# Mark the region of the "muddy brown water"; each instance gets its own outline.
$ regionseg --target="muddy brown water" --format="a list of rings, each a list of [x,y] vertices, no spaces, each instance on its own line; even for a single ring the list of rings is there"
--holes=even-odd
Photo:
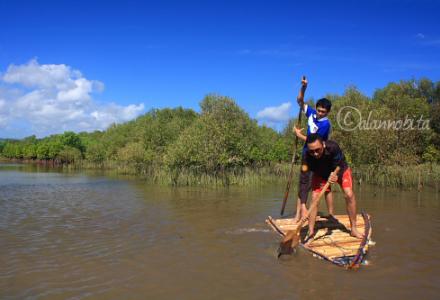
[[[371,248],[367,259],[369,263],[356,272],[351,272],[313,257],[301,249],[288,260],[277,260],[275,255],[279,238],[263,223],[267,215],[278,216],[284,187],[280,185],[255,188],[210,189],[189,187],[175,188],[146,185],[143,181],[79,173],[67,173],[36,169],[21,165],[1,164],[0,169],[0,299],[315,299],[323,297],[329,299],[438,299],[440,292],[440,201],[438,193],[427,189],[421,192],[363,186],[356,188],[358,206],[372,215],[373,227],[373,240],[378,244]],[[344,202],[340,194],[336,193],[336,211],[344,214]],[[290,200],[287,212],[292,213],[294,201]]]

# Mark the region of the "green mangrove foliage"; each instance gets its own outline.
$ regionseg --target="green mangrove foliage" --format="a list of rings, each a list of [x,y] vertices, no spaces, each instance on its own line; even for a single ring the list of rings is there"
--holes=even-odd
[[[71,163],[82,160],[85,147],[79,135],[70,131],[64,133],[59,135],[52,135],[42,139],[38,139],[34,136],[27,137],[20,141],[8,140],[4,141],[4,145],[2,151],[2,156],[12,159],[41,160],[52,160],[61,163]]]
[[[120,170],[125,173],[140,174],[152,180],[177,184],[194,184],[218,182],[222,184],[246,184],[246,175],[251,183],[275,175],[285,177],[288,170],[288,163],[291,159],[294,139],[291,126],[297,121],[293,118],[281,133],[259,124],[237,105],[232,98],[212,94],[207,96],[200,102],[200,114],[191,109],[177,108],[154,109],[132,121],[122,124],[114,124],[104,131],[74,133],[68,132],[39,139],[33,136],[18,140],[0,140],[0,153],[3,158],[39,161],[49,161],[61,164],[73,164],[80,167],[102,167]],[[350,87],[341,95],[326,95],[334,103],[329,117],[332,123],[331,139],[338,141],[352,166],[358,170],[357,176],[371,182],[390,185],[388,174],[398,178],[396,185],[420,179],[420,167],[416,174],[409,174],[403,166],[424,164],[431,171],[433,180],[439,180],[438,164],[440,159],[440,82],[433,82],[427,79],[392,82],[369,98],[354,87]],[[307,126],[304,119],[302,128]]]
[[[184,130],[176,141],[167,149],[165,163],[172,172],[173,176],[173,182],[177,182],[177,178],[184,168],[198,174],[211,174],[215,177],[220,177],[227,185],[229,181],[229,174],[242,173],[245,167],[253,167],[274,161],[283,161],[288,147],[276,132],[266,127],[259,127],[256,121],[251,119],[231,98],[214,95],[208,95],[201,103],[201,114],[189,127]]]
[[[343,96],[329,96],[334,104],[333,112],[330,116],[334,129],[332,138],[338,141],[346,152],[352,162],[357,165],[367,164],[382,165],[408,165],[426,162],[438,162],[440,158],[432,149],[439,149],[438,137],[440,133],[436,114],[433,107],[440,102],[440,81],[435,84],[428,80],[424,79],[419,81],[403,81],[399,83],[391,83],[383,89],[377,90],[372,99],[367,98],[354,88],[347,89]],[[347,117],[347,105],[355,108],[359,111],[350,115],[354,124],[358,124],[358,128],[350,131],[343,127],[347,124],[342,118]],[[432,154],[429,158],[427,153]]]

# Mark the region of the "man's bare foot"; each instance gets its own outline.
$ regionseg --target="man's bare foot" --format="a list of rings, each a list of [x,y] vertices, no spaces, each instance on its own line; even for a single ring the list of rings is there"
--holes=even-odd
[[[304,241],[306,245],[310,243],[314,240],[314,236],[315,234],[312,230],[312,232],[309,231],[306,236],[304,240]]]
[[[356,238],[360,239],[364,238],[364,235],[358,232],[357,229],[352,229],[351,232],[351,236],[355,237]]]

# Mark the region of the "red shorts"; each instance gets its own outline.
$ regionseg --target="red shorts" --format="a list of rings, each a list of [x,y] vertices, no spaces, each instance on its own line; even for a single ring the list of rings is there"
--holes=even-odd
[[[352,173],[350,168],[347,168],[344,172],[342,176],[338,178],[338,182],[342,189],[347,188],[352,188]],[[312,179],[312,188],[313,192],[321,192],[322,189],[327,182],[327,180],[326,180],[321,177],[317,175],[313,174]],[[330,187],[326,190],[326,192],[330,192],[332,187],[328,186]]]

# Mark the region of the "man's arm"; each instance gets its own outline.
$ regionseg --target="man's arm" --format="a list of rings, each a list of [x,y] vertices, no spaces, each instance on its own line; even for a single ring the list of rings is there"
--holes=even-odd
[[[304,75],[301,81],[301,88],[298,95],[297,99],[298,105],[299,105],[301,110],[306,111],[306,108],[304,102],[304,98],[305,92],[307,88],[308,82],[305,76]]]

